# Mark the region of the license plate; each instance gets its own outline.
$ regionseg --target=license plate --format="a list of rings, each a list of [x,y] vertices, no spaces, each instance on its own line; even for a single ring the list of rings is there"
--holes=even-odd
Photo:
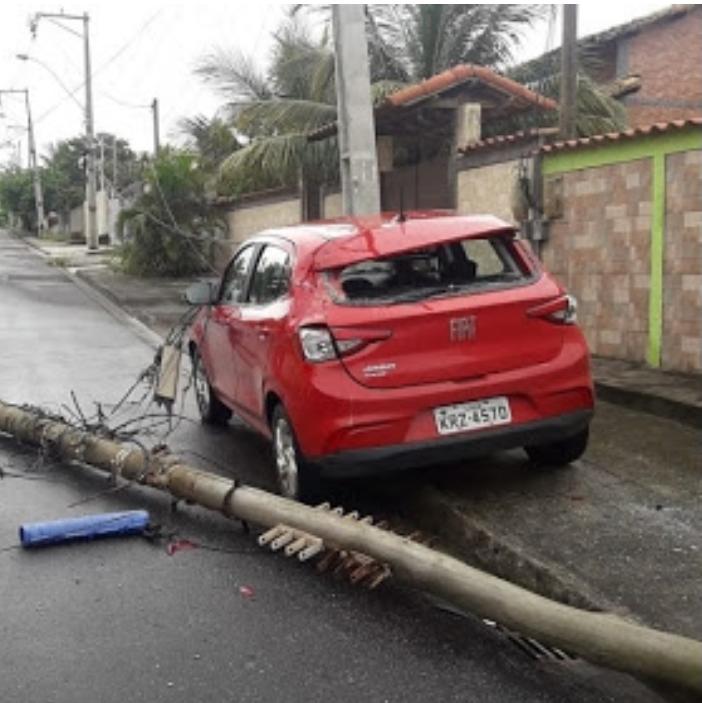
[[[437,408],[433,411],[438,434],[445,435],[476,430],[499,425],[509,424],[511,420],[511,412],[508,399],[504,397],[497,397],[486,399]]]

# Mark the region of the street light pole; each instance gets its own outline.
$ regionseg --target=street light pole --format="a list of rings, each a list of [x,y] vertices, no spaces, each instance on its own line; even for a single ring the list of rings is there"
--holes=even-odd
[[[36,210],[37,222],[37,235],[41,237],[44,227],[44,209],[43,196],[39,168],[37,154],[35,136],[33,126],[28,88],[25,92],[25,101],[27,114],[28,130],[28,139],[30,156],[33,173],[34,189]]]
[[[43,18],[78,21],[82,22],[83,28],[85,83],[85,116],[86,142],[86,188],[87,216],[84,229],[87,244],[90,251],[98,250],[97,214],[96,195],[97,186],[96,159],[94,133],[94,121],[92,91],[92,79],[90,57],[89,30],[89,16],[86,11],[81,15],[74,15],[63,13],[53,13],[37,12],[33,17],[30,23],[31,32],[35,37],[39,21]],[[64,29],[74,34],[81,35],[65,26],[59,25]]]
[[[89,17],[87,11],[83,15],[83,25],[85,76],[86,118],[87,164],[87,177],[86,192],[88,211],[86,234],[86,240],[89,250],[96,250],[98,246],[96,191],[96,172],[94,134],[94,123],[92,93],[92,79],[90,59],[89,34]]]
[[[2,94],[23,94],[25,99],[25,104],[27,115],[28,147],[28,167],[32,169],[37,223],[37,235],[41,236],[44,226],[44,211],[43,196],[36,148],[36,144],[31,113],[29,94],[29,89],[0,89],[0,98]]]
[[[159,102],[157,98],[154,98],[151,105],[153,116],[153,129],[154,151],[154,156],[157,157],[160,150],[160,136],[159,113]]]

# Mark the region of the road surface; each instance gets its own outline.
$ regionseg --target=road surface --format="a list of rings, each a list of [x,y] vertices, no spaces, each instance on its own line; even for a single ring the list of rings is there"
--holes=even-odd
[[[575,664],[534,661],[501,635],[475,618],[454,614],[391,582],[371,594],[317,573],[311,568],[259,550],[236,524],[189,507],[172,515],[168,499],[137,487],[109,494],[105,479],[86,470],[65,470],[6,439],[0,441],[0,466],[6,473],[0,484],[0,667],[3,703],[69,703],[143,701],[381,701],[582,702],[659,700],[627,678]],[[84,413],[92,412],[98,401],[108,410],[151,359],[152,351],[129,326],[109,315],[67,277],[21,243],[0,232],[0,399],[18,403],[33,403],[58,412],[74,392]],[[15,549],[17,526],[22,522],[145,506],[157,522],[208,547],[184,550],[169,556],[163,548],[140,537],[27,551]],[[213,459],[221,471],[263,487],[271,485],[267,444],[239,425],[217,430],[184,421],[168,441],[174,449],[191,452],[191,462],[210,469],[203,456]]]

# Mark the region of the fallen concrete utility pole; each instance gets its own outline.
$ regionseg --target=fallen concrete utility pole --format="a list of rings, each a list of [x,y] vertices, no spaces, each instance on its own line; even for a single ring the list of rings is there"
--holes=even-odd
[[[173,496],[222,513],[226,516],[269,527],[282,524],[320,538],[327,544],[365,554],[390,568],[395,576],[460,608],[603,666],[702,692],[702,642],[636,625],[610,614],[588,612],[554,602],[474,568],[425,546],[357,520],[346,520],[330,511],[317,510],[254,488],[240,486],[226,478],[191,468],[169,454],[154,454],[97,436],[43,416],[37,411],[23,409],[0,402],[0,430],[20,440],[53,451],[57,457],[82,462],[117,476],[166,491]]]

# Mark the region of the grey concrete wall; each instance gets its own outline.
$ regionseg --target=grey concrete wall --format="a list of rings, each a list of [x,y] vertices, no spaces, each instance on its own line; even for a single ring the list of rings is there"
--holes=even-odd
[[[236,206],[226,214],[227,224],[230,238],[234,243],[239,243],[265,229],[301,223],[301,201],[298,195],[281,197],[263,199]]]
[[[495,163],[465,170],[459,171],[456,178],[456,209],[459,214],[492,214],[510,223],[516,224],[512,211],[517,186],[518,168],[518,160],[510,160],[499,163]]]

